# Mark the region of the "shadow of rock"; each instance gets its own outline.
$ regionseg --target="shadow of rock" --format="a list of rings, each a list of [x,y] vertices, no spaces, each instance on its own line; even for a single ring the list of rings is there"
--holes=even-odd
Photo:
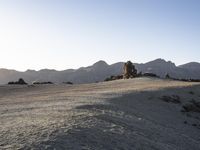
[[[191,99],[191,95],[187,91],[194,91],[198,94],[200,86],[192,86],[194,87],[180,88],[174,88],[164,89],[157,91],[146,91],[130,93],[117,98],[109,99],[106,104],[86,105],[76,107],[76,110],[84,112],[88,112],[93,116],[86,116],[78,121],[71,129],[65,132],[62,128],[60,132],[49,140],[41,143],[36,146],[36,149],[54,149],[58,150],[61,149],[84,150],[100,150],[104,149],[115,150],[127,150],[131,149],[140,150],[178,150],[176,149],[186,150],[190,149],[195,150],[200,150],[200,133],[198,129],[193,126],[189,126],[188,122],[194,122],[199,124],[198,120],[193,119],[186,116],[180,111],[183,105]],[[165,95],[178,95],[181,105],[175,105],[172,103],[167,103],[159,98]],[[196,101],[200,101],[199,97],[192,95]],[[183,122],[187,120],[187,124]]]

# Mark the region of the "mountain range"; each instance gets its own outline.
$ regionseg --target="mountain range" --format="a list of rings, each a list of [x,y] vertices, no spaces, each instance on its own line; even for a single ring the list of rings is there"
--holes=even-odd
[[[28,70],[24,72],[16,71],[17,70],[0,69],[0,84],[6,84],[10,81],[15,81],[19,79],[19,78],[23,78],[26,82],[31,83],[35,81],[41,82],[46,81],[50,81],[56,83],[68,82],[69,81],[75,83],[89,83],[102,81],[106,78],[112,75],[118,75],[122,74],[124,62],[120,62],[109,65],[104,61],[101,60],[90,66],[86,67],[82,67],[78,69],[71,69],[60,71],[47,69],[43,69],[38,71],[32,70]],[[171,75],[169,76],[175,78],[194,79],[200,79],[200,63],[196,62],[191,62],[183,65],[177,66],[172,62],[170,61],[166,61],[163,59],[157,59],[143,64],[136,63],[134,64],[138,72],[147,73],[152,73],[156,74],[162,78],[164,78],[166,74],[167,74]]]

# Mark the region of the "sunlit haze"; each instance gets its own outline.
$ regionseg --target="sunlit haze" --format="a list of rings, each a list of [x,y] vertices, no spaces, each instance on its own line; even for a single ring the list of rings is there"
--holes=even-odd
[[[99,60],[104,60],[110,64],[121,61],[131,60],[134,62],[143,63],[157,58],[161,58],[175,62],[178,65],[193,61],[200,61],[200,0],[0,0],[0,68],[16,69],[22,71],[29,69],[33,69],[37,70],[45,68],[61,70],[72,68],[78,68],[82,66],[87,66],[92,64]]]

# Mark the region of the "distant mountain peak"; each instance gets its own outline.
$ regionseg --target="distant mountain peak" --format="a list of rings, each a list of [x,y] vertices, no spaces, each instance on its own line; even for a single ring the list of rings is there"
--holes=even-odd
[[[24,72],[35,72],[35,70],[29,69],[28,69]]]
[[[93,64],[93,66],[108,66],[108,65],[105,61],[101,60]]]
[[[53,72],[57,70],[54,69],[42,69],[38,71],[42,72]]]
[[[196,62],[189,62],[191,63],[187,63],[179,66],[177,67],[188,69],[195,69],[193,70],[198,69],[199,71],[200,67],[200,63]]]
[[[164,65],[166,66],[167,64],[167,66],[176,67],[176,66],[173,62],[169,61],[167,61],[164,59],[158,58],[160,59],[156,59],[145,64],[159,65],[161,66]]]
[[[164,59],[159,58],[157,59],[156,59],[152,61],[149,62],[161,62],[165,63],[168,62]]]
[[[166,60],[161,58],[157,58],[159,59],[155,59],[154,61],[161,61],[166,62]]]
[[[192,62],[188,63],[187,63],[179,66],[188,65],[200,65],[200,63],[198,62]]]

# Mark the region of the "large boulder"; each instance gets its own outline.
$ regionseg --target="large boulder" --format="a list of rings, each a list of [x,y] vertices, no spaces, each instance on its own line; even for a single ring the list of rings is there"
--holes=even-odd
[[[135,67],[131,61],[127,61],[129,62],[124,63],[124,65],[123,72],[124,70],[123,77],[124,79],[133,78],[137,76],[137,69],[136,71]]]

